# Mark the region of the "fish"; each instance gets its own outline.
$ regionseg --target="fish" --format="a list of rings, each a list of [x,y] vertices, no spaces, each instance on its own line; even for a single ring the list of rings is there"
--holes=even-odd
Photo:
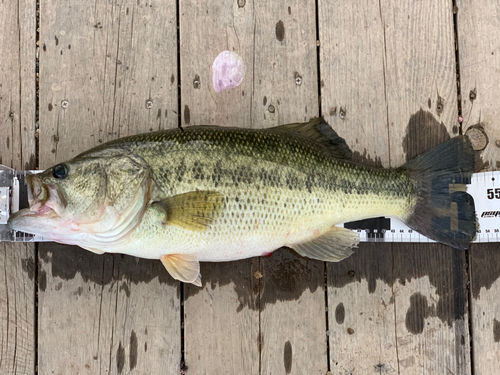
[[[350,256],[359,243],[359,234],[337,225],[341,223],[383,216],[400,218],[411,228],[431,239],[458,249],[468,249],[478,230],[473,198],[467,193],[462,178],[470,178],[474,168],[474,151],[467,136],[457,136],[430,149],[398,168],[386,169],[358,164],[350,160],[352,153],[345,141],[320,117],[307,122],[283,125],[265,129],[207,126],[193,126],[129,136],[102,144],[39,173],[27,177],[29,207],[12,214],[8,222],[11,229],[35,234],[59,243],[76,245],[95,253],[120,253],[148,259],[159,259],[174,279],[201,287],[200,262],[230,261],[270,254],[281,247],[289,247],[303,257],[336,263]]]

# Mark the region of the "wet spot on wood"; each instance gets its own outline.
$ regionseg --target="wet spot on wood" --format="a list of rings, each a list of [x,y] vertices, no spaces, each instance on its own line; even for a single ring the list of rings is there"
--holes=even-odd
[[[279,42],[283,41],[285,36],[285,29],[284,24],[280,19],[276,24],[275,33],[276,31],[276,37]]]
[[[267,96],[264,96],[263,101],[263,102],[264,107],[267,103]]]
[[[137,366],[138,352],[138,341],[137,336],[134,330],[132,330],[130,340],[130,350],[129,367],[131,371]]]
[[[186,105],[185,104],[184,113],[184,120],[186,125],[189,125],[190,123],[190,110],[188,106]]]
[[[500,278],[500,257],[497,244],[491,243],[493,244],[474,244],[471,253],[471,287],[473,298],[480,299],[480,293],[482,288],[489,290],[495,281]]]
[[[123,370],[125,362],[125,350],[123,346],[122,345],[121,340],[119,343],[119,348],[118,346],[116,358],[117,364],[118,373],[120,373],[121,374]]]
[[[343,324],[345,319],[345,309],[343,303],[339,303],[336,308],[335,311],[335,318],[337,323],[339,324]]]
[[[439,122],[430,112],[421,109],[411,116],[406,129],[406,134],[403,140],[402,145],[404,151],[406,155],[406,160],[409,161],[421,153],[451,138],[443,122]]]
[[[172,85],[173,83],[174,85],[175,80],[175,76],[176,75],[172,74],[170,80]]]
[[[369,293],[374,293],[377,287],[377,282],[382,282],[391,287],[396,283],[403,285],[407,282],[416,279],[427,277],[439,298],[436,303],[435,310],[435,316],[450,326],[457,320],[463,320],[466,309],[467,293],[464,271],[466,266],[464,252],[441,244],[407,243],[401,243],[394,247],[388,243],[360,243],[358,248],[352,256],[338,263],[328,263],[328,283],[330,287],[341,288],[350,283],[366,280]]]
[[[120,291],[124,291],[127,297],[130,297],[130,289],[128,285],[125,281],[123,281],[120,287]]]
[[[50,102],[48,105],[48,110],[51,111],[52,111],[53,107],[53,106]]]
[[[35,275],[35,266],[34,259],[31,257],[24,259],[21,260],[22,266],[23,271],[27,273],[30,280],[33,280]]]
[[[161,121],[161,116],[162,112],[161,114],[161,109],[158,109],[157,115],[156,119]]]
[[[59,40],[57,36],[55,36],[55,45],[58,46],[59,42]]]
[[[239,304],[237,311],[241,311],[245,307],[249,307],[254,310],[258,310],[257,296],[259,292],[259,281],[253,277],[254,270],[258,270],[259,264],[259,258],[244,260],[233,262],[207,263],[203,261],[200,265],[200,272],[202,276],[202,288],[189,284],[184,284],[184,294],[186,300],[202,291],[205,287],[213,290],[217,287],[222,287],[232,283],[234,284],[234,290],[238,296]]]
[[[372,158],[370,154],[368,154],[366,149],[364,149],[363,154],[357,151],[353,152],[352,157],[352,161],[365,165],[369,166],[382,167],[382,162],[380,157],[375,156],[375,158]]]
[[[380,374],[391,373],[395,372],[393,368],[389,365],[389,364],[379,363],[378,364],[374,366],[374,369],[375,373]]]
[[[291,15],[291,8],[292,7],[288,6],[288,14]]]
[[[45,291],[47,286],[47,275],[45,270],[41,270],[38,275],[38,285],[39,291]]]
[[[494,340],[496,343],[500,342],[500,322],[496,319],[494,319],[493,322],[493,334]]]
[[[431,99],[430,97],[428,100],[428,108],[431,109],[432,104]]]
[[[425,324],[425,319],[431,315],[431,309],[427,302],[427,298],[418,292],[413,294],[410,298],[410,306],[406,314],[405,324],[408,331],[414,334],[419,334],[423,332]]]
[[[137,284],[141,282],[148,283],[157,277],[159,283],[174,286],[179,286],[178,282],[172,279],[159,260],[150,260],[121,255],[122,254],[109,254],[97,255],[82,249],[76,246],[69,246],[53,243],[44,243],[39,245],[39,256],[41,261],[46,264],[50,264],[52,277],[58,277],[64,280],[74,279],[77,273],[81,275],[82,279],[86,282],[90,281],[99,285],[106,285],[113,282],[122,281]],[[45,288],[46,284],[46,272],[42,270],[39,274],[39,284],[40,289]],[[45,278],[45,282],[42,285],[42,274]]]
[[[55,290],[58,291],[62,289],[62,282],[60,282],[55,286]]]
[[[35,169],[36,167],[36,158],[34,154],[30,155],[29,160],[28,162],[25,162],[25,170]],[[0,160],[0,165],[1,163],[1,158]]]
[[[261,310],[263,310],[267,304],[274,304],[278,301],[287,301],[299,299],[303,292],[307,289],[313,293],[319,288],[324,288],[324,266],[323,262],[313,260],[301,257],[295,254],[292,250],[284,248],[274,252],[270,257],[261,258],[261,270],[263,277],[261,280],[261,297],[260,302]]]
[[[452,128],[453,135],[454,134],[458,134],[458,126],[454,125]]]
[[[293,356],[292,350],[292,346],[289,340],[285,343],[284,350],[284,365],[286,374],[288,374],[291,372],[292,366],[292,354]]]
[[[8,150],[10,147],[10,138],[8,135],[6,138],[6,144]]]
[[[47,50],[46,45],[44,42],[42,49],[44,50],[42,51],[46,51]]]
[[[145,342],[144,345],[144,351],[147,352],[148,347],[147,346],[147,342]]]
[[[318,288],[324,287],[324,266],[323,262],[302,258],[289,249],[283,248],[272,253],[270,257],[255,258],[234,262],[208,263],[201,263],[202,288],[188,284],[184,284],[186,300],[195,295],[207,287],[213,289],[232,283],[240,304],[237,308],[237,312],[242,311],[244,307],[254,310],[265,309],[267,304],[274,304],[278,301],[298,300],[305,290],[309,290],[313,293]],[[255,271],[259,271],[263,276],[260,280],[254,277]]]

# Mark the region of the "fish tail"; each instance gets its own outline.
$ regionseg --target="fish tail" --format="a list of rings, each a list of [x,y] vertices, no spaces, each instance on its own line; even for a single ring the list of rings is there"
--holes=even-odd
[[[457,136],[429,150],[402,166],[401,168],[408,170],[415,184],[415,203],[412,211],[405,221],[409,227],[434,240],[458,249],[468,249],[476,234],[478,226],[473,197],[466,192],[466,184],[470,184],[470,179],[474,169],[475,160],[474,151],[467,136]]]

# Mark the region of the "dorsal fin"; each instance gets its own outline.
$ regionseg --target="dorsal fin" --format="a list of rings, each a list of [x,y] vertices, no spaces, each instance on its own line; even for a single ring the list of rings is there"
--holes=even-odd
[[[338,135],[323,118],[315,118],[308,122],[304,123],[295,123],[283,125],[272,128],[274,130],[276,130],[294,134],[306,138],[319,144],[325,147],[331,156],[340,159],[350,159],[352,154],[350,149],[343,138]]]

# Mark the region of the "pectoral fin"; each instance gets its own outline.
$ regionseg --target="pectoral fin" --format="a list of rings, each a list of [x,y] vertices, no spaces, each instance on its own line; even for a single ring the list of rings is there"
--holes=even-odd
[[[164,224],[176,225],[194,231],[203,231],[207,229],[213,221],[217,218],[221,211],[224,204],[224,200],[223,195],[217,192],[207,191],[194,191],[187,193],[181,194],[166,198],[166,199],[152,203],[153,206],[160,207],[165,213]]]
[[[160,257],[161,261],[169,273],[174,279],[187,283],[191,283],[195,285],[200,287],[202,286],[201,282],[200,267],[199,261],[198,261],[196,256],[192,255],[169,254]]]
[[[332,262],[338,262],[348,257],[354,253],[353,248],[356,247],[359,242],[359,235],[351,230],[334,226],[331,229],[319,236],[309,241],[288,246],[301,255],[308,258]]]

